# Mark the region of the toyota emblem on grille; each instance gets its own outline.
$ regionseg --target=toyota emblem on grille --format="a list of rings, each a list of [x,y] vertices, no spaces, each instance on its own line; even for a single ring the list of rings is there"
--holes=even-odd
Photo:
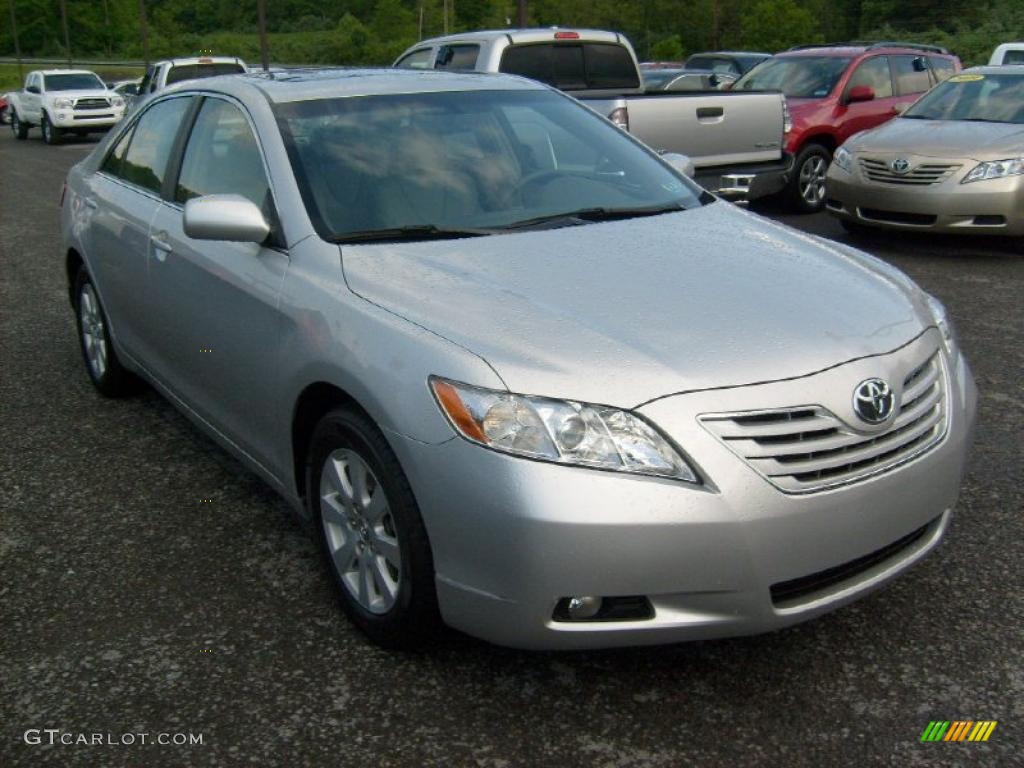
[[[853,408],[858,417],[868,424],[877,425],[887,420],[894,411],[894,395],[888,384],[880,378],[871,378],[860,383],[854,391]]]
[[[911,167],[910,162],[904,158],[897,158],[889,165],[892,171],[897,174],[903,175],[909,172]]]

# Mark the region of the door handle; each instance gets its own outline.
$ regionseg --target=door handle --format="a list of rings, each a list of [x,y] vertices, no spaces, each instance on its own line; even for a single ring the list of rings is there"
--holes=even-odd
[[[724,116],[724,107],[699,107],[696,111],[696,115],[698,119],[720,118]]]
[[[94,210],[98,208],[98,203],[94,199],[90,198],[84,198],[84,205],[89,208]]]
[[[150,242],[154,249],[156,257],[159,261],[164,261],[167,255],[171,253],[172,247],[165,238],[166,233],[162,232],[150,236]]]

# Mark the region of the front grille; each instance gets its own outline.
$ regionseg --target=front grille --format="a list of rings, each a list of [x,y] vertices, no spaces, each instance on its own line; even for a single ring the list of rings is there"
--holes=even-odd
[[[770,590],[772,602],[778,607],[790,607],[808,597],[841,583],[852,579],[873,567],[896,556],[916,543],[925,535],[932,523],[929,523],[883,548],[851,561],[810,575],[771,585]]]
[[[108,118],[112,118],[115,116],[111,113],[112,114],[101,114],[79,115],[74,115],[73,118],[75,120],[92,120]]]
[[[935,447],[946,431],[946,395],[941,356],[936,352],[905,376],[895,417],[884,431],[869,435],[856,431],[823,406],[815,405],[733,414],[712,414],[699,417],[703,425],[768,481],[786,493],[806,493],[856,481],[890,469]]]
[[[912,186],[928,186],[945,180],[962,166],[959,164],[927,163],[918,165],[905,174],[898,174],[892,171],[889,163],[882,160],[867,158],[859,158],[862,173],[870,181],[881,183]]]
[[[74,108],[77,110],[86,110],[109,109],[110,105],[109,101],[105,98],[81,98],[76,101]]]

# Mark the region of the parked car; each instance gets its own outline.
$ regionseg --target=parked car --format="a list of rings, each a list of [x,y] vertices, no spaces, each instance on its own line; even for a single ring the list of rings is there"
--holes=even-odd
[[[643,83],[645,91],[709,91],[718,90],[729,87],[735,80],[735,76],[725,73],[718,73],[705,70],[663,69],[641,70]]]
[[[565,91],[657,150],[685,154],[693,160],[699,183],[721,196],[736,200],[748,200],[776,193],[785,186],[792,159],[781,150],[787,117],[783,101],[777,93],[747,94],[645,91],[632,45],[619,33],[593,30],[543,29],[536,30],[484,31],[445,36],[419,42],[402,54],[395,63],[396,67],[510,73],[534,79]]]
[[[995,48],[988,64],[994,66],[1003,65],[1024,64],[1024,42],[1003,43]]]
[[[944,81],[897,118],[878,128],[856,135],[836,151],[827,179],[827,210],[854,231],[867,227],[977,234],[1024,235],[1024,65],[971,68]]]
[[[10,113],[12,130],[17,140],[27,139],[30,128],[38,126],[46,144],[59,144],[67,131],[81,137],[96,131],[105,131],[122,119],[125,106],[124,98],[107,90],[104,82],[94,73],[88,70],[55,69],[33,71],[27,75],[23,90],[10,94]]]
[[[138,96],[142,78],[138,78],[114,81],[108,84],[109,89],[117,93],[127,99],[132,99]]]
[[[870,44],[840,44],[799,48],[773,57],[737,81],[732,88],[737,91],[779,89],[787,96],[793,125],[786,137],[786,149],[796,157],[786,193],[793,208],[803,212],[816,212],[824,207],[826,174],[834,149],[854,134],[885,122],[931,87],[960,69],[960,60],[941,47],[881,42]]]
[[[124,394],[133,373],[147,380],[312,521],[347,615],[380,643],[412,645],[441,621],[492,642],[531,648],[618,646],[760,632],[802,621],[843,605],[890,581],[932,551],[950,525],[975,413],[974,383],[943,307],[893,267],[848,247],[797,233],[706,194],[655,152],[566,95],[524,78],[390,70],[316,71],[226,77],[175,85],[146,103],[68,176],[61,214],[65,263],[86,371],[102,395]]]
[[[179,82],[228,74],[248,73],[249,68],[241,58],[230,56],[196,56],[176,58],[157,62],[149,66],[138,87],[138,96],[143,97],[160,91],[170,85]]]
[[[714,51],[693,54],[686,60],[685,68],[692,70],[705,70],[732,75],[734,79],[743,75],[764,61],[771,58],[772,54],[761,52]]]
[[[10,122],[9,105],[9,94],[0,95],[0,124],[7,124]]]
[[[683,66],[683,62],[679,61],[650,61],[648,62],[641,62],[637,65],[641,71],[661,69],[681,69]]]

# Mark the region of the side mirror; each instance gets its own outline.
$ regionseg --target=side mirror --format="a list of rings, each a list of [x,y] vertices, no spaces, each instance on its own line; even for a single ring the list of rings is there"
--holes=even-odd
[[[665,153],[661,155],[662,159],[675,169],[689,178],[693,178],[695,174],[695,167],[693,161],[689,156],[677,153]]]
[[[875,92],[872,87],[864,85],[860,85],[852,87],[846,96],[846,103],[853,103],[870,101],[875,99]]]
[[[183,215],[183,230],[188,237],[199,240],[263,243],[270,233],[270,227],[259,207],[249,200],[239,195],[228,194],[197,197],[186,202]]]
[[[30,93],[36,94],[40,94],[40,88],[35,85],[27,86],[25,90]]]

